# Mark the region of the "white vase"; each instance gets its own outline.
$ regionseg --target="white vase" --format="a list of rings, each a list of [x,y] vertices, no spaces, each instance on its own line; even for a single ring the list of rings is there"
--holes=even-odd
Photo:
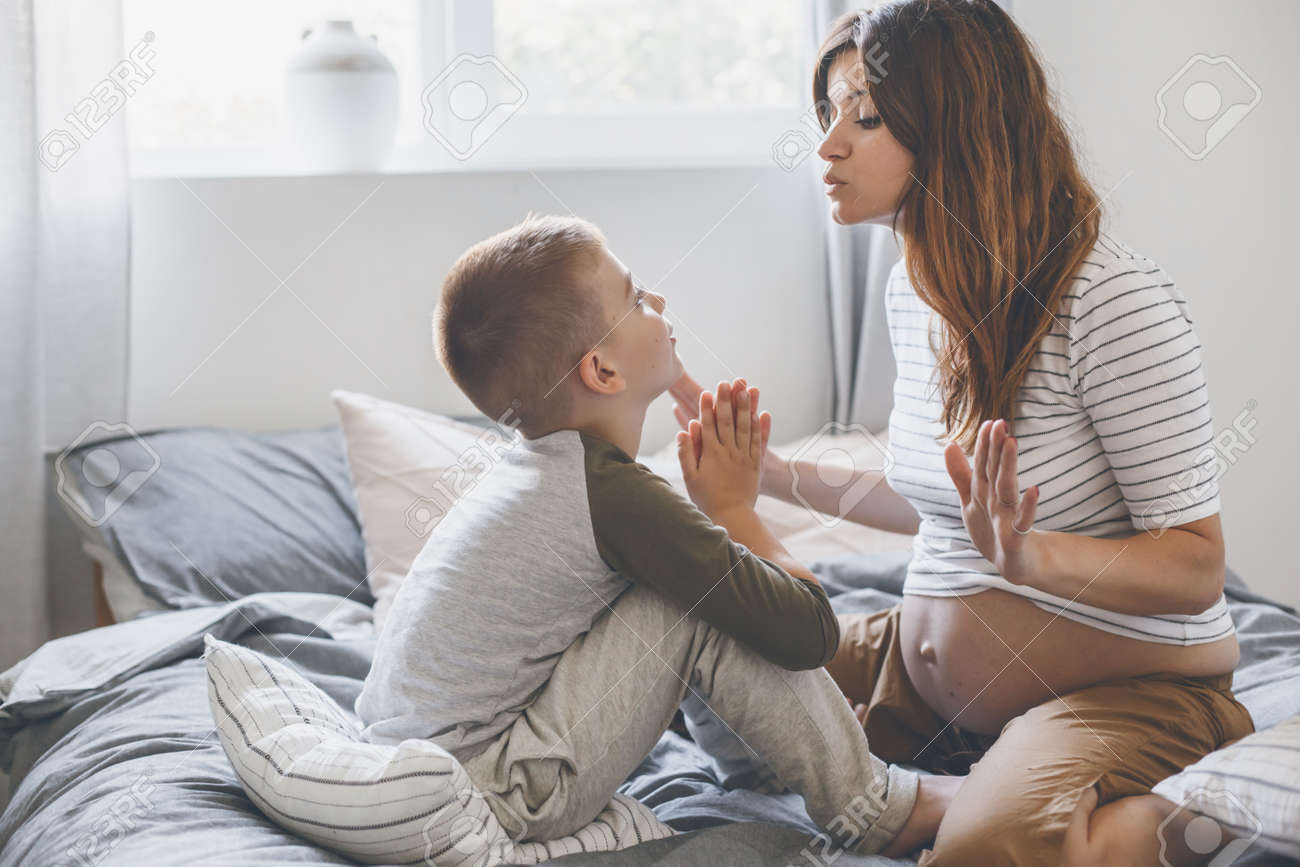
[[[332,20],[304,33],[302,42],[287,66],[285,77],[285,110],[289,131],[307,170],[318,173],[369,172],[382,170],[393,146],[398,113],[398,83],[394,66],[372,39],[361,38],[349,20]]]

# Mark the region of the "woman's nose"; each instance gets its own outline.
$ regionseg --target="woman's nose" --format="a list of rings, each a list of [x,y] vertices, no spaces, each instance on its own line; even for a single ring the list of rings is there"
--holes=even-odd
[[[850,150],[845,137],[840,134],[840,129],[838,125],[831,128],[817,150],[818,156],[826,162],[831,162],[836,159],[845,159],[849,154]]]
[[[658,313],[662,314],[666,308],[667,304],[665,296],[653,292],[649,292],[651,303]]]

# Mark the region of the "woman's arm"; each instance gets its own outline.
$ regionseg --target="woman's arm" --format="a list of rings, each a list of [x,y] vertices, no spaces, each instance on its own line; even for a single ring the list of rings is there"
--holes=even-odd
[[[1143,531],[1125,539],[1102,539],[1067,533],[1031,531],[1030,536],[1042,579],[1029,582],[1059,596],[1078,599],[1083,603],[1117,612],[1143,615],[1177,613],[1194,615],[1209,609],[1223,592],[1225,572],[1224,549],[1219,515],[1215,515],[1167,529],[1159,538]]]
[[[760,482],[760,492],[792,504],[813,508],[821,513],[885,531],[911,535],[917,532],[920,518],[909,502],[890,487],[883,473],[876,471],[855,471],[844,485],[831,486],[822,481],[814,461],[790,461],[769,450],[764,461]],[[683,430],[690,430],[689,421],[698,416],[699,395],[704,390],[689,374],[684,373],[669,391],[675,399],[674,414]],[[841,502],[845,490],[860,491],[859,485],[865,478],[871,485],[868,493],[848,504]],[[742,389],[747,386],[741,378],[737,382]],[[755,395],[754,406],[756,411],[757,399]]]
[[[1018,486],[1016,441],[1008,435],[1006,421],[983,422],[977,436],[973,468],[958,445],[950,444],[945,452],[948,471],[956,486],[961,502],[964,522],[977,548],[1008,581],[1115,612],[1143,615],[1200,613],[1212,606],[1222,593],[1225,573],[1223,538],[1217,514],[1170,528],[1159,534],[1142,532],[1126,538],[1096,538],[1075,534],[1031,529],[1039,494],[1035,486],[1021,495]]]
[[[909,502],[890,487],[883,473],[876,470],[854,470],[847,483],[837,486],[827,485],[820,477],[816,463],[809,461],[789,461],[769,450],[764,470],[761,492],[793,504],[808,506],[824,514],[849,520],[859,524],[890,532],[913,535],[919,530],[920,517]],[[849,504],[841,503],[845,490],[858,491],[864,480],[872,485],[868,493]]]

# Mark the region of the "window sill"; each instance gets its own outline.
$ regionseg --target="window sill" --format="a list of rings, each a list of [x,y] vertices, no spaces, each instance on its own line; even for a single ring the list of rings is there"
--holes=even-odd
[[[422,134],[397,145],[381,171],[363,173],[390,175],[547,171],[639,171],[669,168],[764,167],[776,165],[790,172],[808,157],[819,140],[800,113],[792,108],[740,113],[697,113],[519,116],[510,119],[474,153],[462,161],[441,147],[432,135]],[[276,147],[133,150],[131,157],[133,178],[188,177],[309,177],[323,174],[307,168],[288,144]],[[788,168],[774,156],[775,149],[793,139],[800,150],[798,163]]]
[[[777,166],[770,154],[670,156],[610,159],[534,159],[516,161],[484,160],[449,165],[402,159],[395,156],[380,171],[328,172],[311,170],[289,161],[280,160],[255,152],[229,159],[195,161],[191,159],[174,162],[150,156],[143,166],[132,165],[131,176],[133,180],[180,178],[193,179],[296,178],[363,176],[404,176],[526,172],[625,172],[730,168],[773,168]]]

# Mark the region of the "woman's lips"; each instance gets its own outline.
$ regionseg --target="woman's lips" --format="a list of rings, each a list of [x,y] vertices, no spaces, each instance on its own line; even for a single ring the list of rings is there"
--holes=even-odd
[[[841,190],[847,186],[846,182],[827,172],[823,179],[827,188],[825,193],[829,196],[834,195],[837,191]]]

